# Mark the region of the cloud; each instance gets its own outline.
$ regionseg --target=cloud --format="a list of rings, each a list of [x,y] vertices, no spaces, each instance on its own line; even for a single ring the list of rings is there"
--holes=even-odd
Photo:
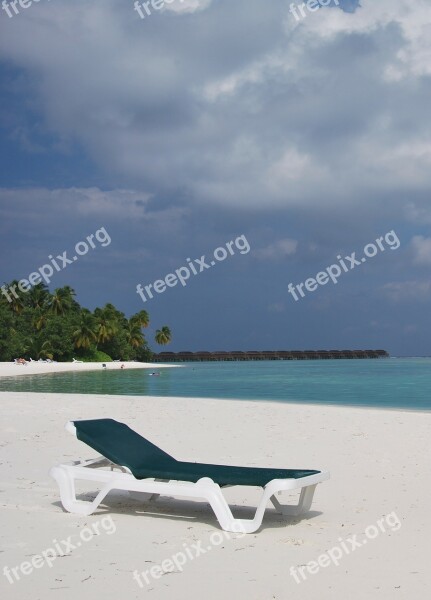
[[[426,203],[420,204],[412,202],[408,202],[405,207],[405,214],[407,219],[415,223],[424,224],[431,224],[431,209],[429,206],[429,201],[426,197]]]
[[[425,301],[429,300],[431,293],[431,281],[411,280],[412,281],[395,282],[391,282],[384,285],[381,290],[386,297],[396,303],[406,302]]]
[[[285,238],[272,243],[263,248],[258,249],[254,251],[254,255],[260,259],[265,260],[276,260],[290,256],[295,254],[297,249],[298,243],[297,241],[289,238]]]
[[[179,205],[157,203],[146,193],[133,190],[102,190],[95,187],[89,188],[60,188],[51,190],[46,188],[8,189],[0,188],[0,236],[5,238],[10,227],[15,230],[14,243],[17,247],[15,252],[29,261],[32,253],[40,251],[47,254],[60,250],[61,245],[74,243],[101,227],[107,227],[116,242],[122,243],[125,239],[131,247],[128,251],[129,260],[139,260],[141,248],[145,256],[154,252],[154,245],[157,240],[182,239],[189,212],[188,208]],[[158,247],[158,254],[166,253],[166,248]],[[119,249],[115,242],[111,250],[111,254]],[[118,235],[112,234],[114,230]]]
[[[285,304],[281,302],[277,302],[272,304],[271,303],[268,307],[268,311],[271,313],[274,313],[279,314],[285,312],[286,308]]]
[[[36,119],[60,146],[76,145],[109,176],[113,188],[143,189],[156,200],[168,194],[181,193],[189,203],[259,210],[278,207],[320,211],[348,205],[359,209],[391,195],[396,204],[401,192],[426,191],[431,187],[431,125],[428,117],[431,86],[431,43],[427,24],[431,18],[430,0],[386,0],[343,3],[343,8],[322,9],[297,23],[288,12],[289,2],[274,0],[270,10],[259,0],[175,2],[147,21],[137,19],[132,6],[112,0],[57,2],[40,4],[3,23],[0,48],[5,64],[17,70],[8,85],[12,99],[16,89],[32,101],[28,107],[30,123],[14,123],[15,138],[24,151],[40,151],[47,142],[32,125]],[[131,204],[123,194],[116,201]]]
[[[417,335],[419,329],[417,325],[412,324],[408,324],[403,327],[403,331],[405,334],[412,335]]]
[[[207,9],[211,5],[212,0],[169,0],[166,2],[165,3],[162,10],[171,11],[179,14],[190,13],[194,13],[194,12]]]
[[[412,240],[412,246],[414,253],[414,262],[418,264],[431,264],[431,238],[427,238],[420,236],[414,236]]]
[[[3,205],[3,216],[18,214],[23,211],[28,215],[29,210],[37,214],[41,214],[40,204],[51,211],[56,211],[56,207],[61,207],[60,211],[83,217],[94,216],[130,221],[137,218],[147,221],[163,218],[179,219],[189,212],[182,206],[171,206],[160,208],[151,203],[152,195],[148,193],[135,190],[118,189],[114,190],[102,190],[96,187],[82,188],[71,188],[56,189],[40,188],[16,189],[0,188],[0,201]]]
[[[372,36],[380,30],[394,26],[398,27],[402,36],[403,44],[398,50],[383,66],[383,74],[389,82],[399,81],[404,78],[427,75],[431,73],[431,66],[429,60],[431,49],[431,42],[429,36],[429,23],[431,19],[431,6],[427,0],[416,0],[412,2],[408,0],[399,0],[396,4],[391,0],[380,0],[376,2],[372,0],[363,0],[359,9],[352,14],[347,11],[335,10],[320,11],[298,24],[293,18],[285,21],[287,31],[298,30],[302,24],[310,39],[313,36],[327,39],[342,35],[350,36],[356,34]]]

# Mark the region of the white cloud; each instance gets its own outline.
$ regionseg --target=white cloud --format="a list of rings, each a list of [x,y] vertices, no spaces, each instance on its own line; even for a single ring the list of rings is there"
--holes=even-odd
[[[289,16],[285,21],[285,25],[288,32],[301,28],[310,40],[328,39],[343,35],[360,34],[372,35],[379,30],[392,26],[398,27],[402,33],[404,44],[383,66],[383,74],[389,82],[398,81],[406,77],[427,75],[431,73],[431,40],[430,36],[431,6],[428,0],[398,0],[394,2],[390,0],[361,0],[361,7],[354,13],[346,13],[340,10],[321,10],[316,13],[308,15],[303,21],[297,22]]]
[[[289,238],[285,238],[274,242],[263,248],[257,249],[254,253],[255,256],[263,260],[275,260],[290,256],[295,254],[297,249],[298,243],[297,241]]]
[[[412,281],[395,282],[391,282],[384,285],[381,290],[386,297],[394,302],[404,302],[427,301],[431,295],[431,281],[411,280]]]
[[[414,253],[414,262],[418,264],[431,264],[431,238],[427,238],[420,236],[414,236],[412,240],[412,246]]]
[[[285,56],[276,53],[275,55],[269,55],[245,67],[245,68],[219,80],[212,81],[204,86],[201,92],[206,100],[215,101],[221,99],[225,96],[232,96],[236,94],[245,86],[249,84],[262,84],[267,77],[269,72],[277,73],[280,69],[287,71],[288,67]]]
[[[282,157],[269,166],[266,172],[264,181],[272,196],[286,200],[288,197],[291,204],[298,202],[298,204],[304,203],[305,192],[310,189],[309,182],[312,182],[312,186],[319,184],[323,186],[326,183],[330,183],[324,168],[309,154],[301,153],[296,148],[292,147],[283,152]]]
[[[405,207],[406,218],[410,221],[421,224],[431,224],[431,209],[428,204],[426,205],[418,205],[418,203],[408,202]]]
[[[171,0],[165,1],[165,3],[162,10],[172,11],[176,13],[192,13],[200,10],[204,10],[208,8],[213,0]]]

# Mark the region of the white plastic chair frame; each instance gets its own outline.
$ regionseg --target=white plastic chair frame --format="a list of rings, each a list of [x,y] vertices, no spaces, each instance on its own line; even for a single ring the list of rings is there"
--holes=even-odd
[[[271,501],[277,512],[285,516],[296,517],[310,511],[317,484],[329,479],[329,472],[322,472],[301,478],[275,479],[266,484],[253,519],[235,519],[219,485],[206,476],[195,482],[152,479],[137,480],[128,468],[111,462],[101,455],[100,457],[80,462],[62,464],[51,468],[50,474],[56,481],[59,487],[62,505],[68,512],[89,515],[93,513],[111,490],[127,490],[134,498],[137,491],[139,494],[138,498],[143,501],[149,501],[160,495],[205,499],[210,504],[222,529],[230,532],[253,533],[260,528],[268,501]],[[86,480],[102,484],[100,491],[92,502],[77,500],[75,489],[75,480]],[[298,505],[281,505],[275,495],[285,491],[291,491],[301,489]],[[65,429],[76,436],[76,430],[73,422],[68,422]],[[111,467],[109,471],[100,469],[107,466]]]

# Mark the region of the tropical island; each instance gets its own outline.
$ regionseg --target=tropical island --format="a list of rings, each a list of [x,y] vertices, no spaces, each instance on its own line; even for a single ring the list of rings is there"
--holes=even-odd
[[[153,355],[143,331],[150,323],[149,314],[143,309],[129,318],[112,304],[108,303],[102,308],[98,307],[91,311],[77,303],[75,291],[69,286],[58,288],[52,293],[45,284],[40,283],[25,292],[19,290],[17,281],[13,281],[1,289],[15,290],[13,294],[0,293],[0,362],[8,362],[20,357],[30,360],[52,360],[60,362],[69,362],[74,359],[86,362],[108,362],[112,360],[150,362]],[[172,336],[169,327],[163,326],[155,332],[155,342],[162,346],[169,344]]]

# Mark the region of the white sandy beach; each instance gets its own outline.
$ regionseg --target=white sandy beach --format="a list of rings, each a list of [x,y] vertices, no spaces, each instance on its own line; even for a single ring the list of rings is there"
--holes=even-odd
[[[104,363],[108,370],[121,369],[122,364],[125,369],[151,369],[156,372],[159,368],[169,368],[178,367],[178,365],[154,363],[146,363],[130,361],[119,361],[103,363],[95,362],[53,362],[49,363],[35,361],[28,362],[24,365],[20,365],[10,362],[0,362],[0,377],[12,377],[16,376],[68,372],[77,372],[101,370]]]
[[[430,596],[429,554],[431,549],[429,515],[431,453],[430,449],[431,413],[425,413],[200,399],[19,393],[2,392],[0,398],[2,407],[0,483],[1,495],[1,598],[43,600],[51,598],[82,599],[154,598],[158,600],[240,598],[253,600],[316,599],[410,599]],[[318,486],[311,513],[301,520],[283,518],[269,507],[260,532],[237,539],[234,534],[184,565],[183,570],[163,575],[141,589],[133,577],[134,570],[141,573],[199,542],[206,550],[214,539],[211,535],[221,531],[210,509],[204,503],[160,497],[153,505],[142,505],[122,492],[112,492],[103,508],[89,518],[62,512],[56,483],[48,477],[48,469],[56,463],[92,457],[97,454],[63,430],[67,419],[113,417],[126,423],[180,459],[255,466],[330,469],[331,480]],[[314,561],[324,553],[355,535],[363,541],[366,528],[394,512],[402,527],[387,528],[348,555],[343,553],[338,566],[332,563],[298,584],[290,574],[290,568]],[[98,522],[101,533],[60,557],[49,567],[46,563],[11,584],[4,574],[4,567],[14,568],[68,537],[75,543],[85,528],[92,527]],[[259,498],[256,490],[231,488],[227,492],[229,499],[240,507],[250,505]],[[116,532],[100,529],[101,519],[110,520]],[[237,508],[237,514],[245,518],[251,516],[251,508]]]

